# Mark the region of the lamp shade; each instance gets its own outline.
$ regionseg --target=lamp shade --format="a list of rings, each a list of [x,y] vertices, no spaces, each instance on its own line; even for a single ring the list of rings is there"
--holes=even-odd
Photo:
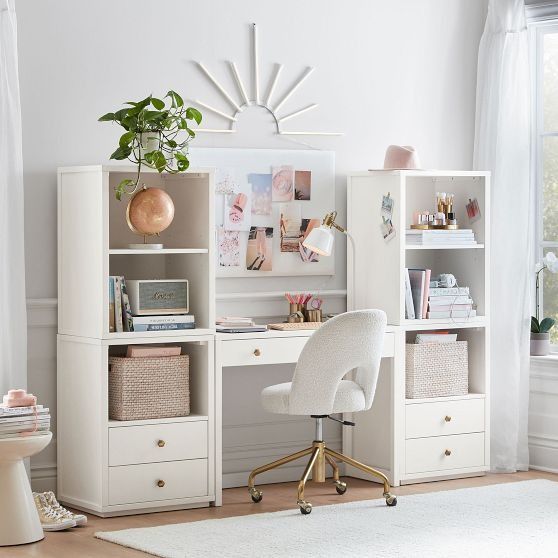
[[[333,233],[330,227],[322,225],[311,230],[307,237],[302,243],[304,247],[322,256],[330,256],[332,252],[334,239]]]

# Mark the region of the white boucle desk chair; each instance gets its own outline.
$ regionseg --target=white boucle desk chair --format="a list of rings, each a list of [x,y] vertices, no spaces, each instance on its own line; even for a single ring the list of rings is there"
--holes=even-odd
[[[384,489],[383,495],[388,506],[396,506],[397,498],[391,494],[389,481],[383,473],[328,448],[323,440],[322,427],[323,419],[335,413],[352,413],[369,409],[373,402],[379,371],[386,320],[385,312],[378,310],[361,310],[342,314],[329,320],[317,330],[308,341],[299,358],[292,381],[267,387],[262,392],[262,405],[268,412],[292,415],[309,415],[317,421],[315,439],[311,447],[255,469],[250,473],[248,485],[252,500],[256,503],[262,501],[262,491],[255,487],[255,476],[305,456],[311,455],[298,486],[298,504],[303,515],[312,512],[312,505],[304,499],[305,486],[311,471],[313,482],[325,482],[325,466],[326,460],[333,469],[334,483],[339,494],[346,493],[346,483],[339,480],[339,470],[335,460],[339,460],[378,477],[383,481]],[[343,378],[354,369],[354,381]],[[347,421],[339,421],[346,425],[355,426]]]

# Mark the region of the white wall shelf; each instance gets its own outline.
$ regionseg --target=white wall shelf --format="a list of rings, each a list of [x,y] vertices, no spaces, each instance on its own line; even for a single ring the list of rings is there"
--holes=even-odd
[[[353,456],[387,471],[394,481],[401,484],[461,476],[482,475],[489,469],[490,441],[489,299],[490,217],[490,174],[486,172],[466,171],[368,171],[349,174],[347,188],[347,228],[355,240],[355,255],[348,249],[348,305],[350,309],[379,308],[386,312],[389,324],[400,327],[396,350],[403,364],[396,368],[393,378],[380,377],[373,407],[367,414],[369,420],[361,419],[353,437]],[[414,343],[417,331],[449,330],[468,343],[469,395],[422,399],[405,399],[405,343]],[[439,319],[405,319],[405,268],[430,269],[433,276],[443,273],[454,274],[460,286],[467,286],[476,306],[477,316],[469,318]],[[454,210],[461,228],[473,230],[477,244],[472,246],[456,245],[406,245],[406,230],[411,226],[414,212],[420,210],[434,210],[436,192],[454,193]],[[392,222],[397,234],[386,243],[380,232],[382,196],[389,194],[394,202]],[[376,431],[380,424],[394,435],[390,455],[369,440],[386,444]],[[478,199],[482,217],[472,224],[468,220],[465,205],[472,198]],[[451,456],[444,456],[445,449],[452,449]]]
[[[165,245],[163,250],[129,250],[128,244],[142,242],[142,238],[133,234],[125,223],[126,200],[116,201],[113,186],[136,171],[132,168],[98,166],[58,169],[58,380],[57,405],[58,499],[74,507],[102,516],[197,507],[217,502],[216,487],[214,326],[215,314],[213,171],[205,169],[174,175],[147,171],[142,177],[143,185],[165,189],[175,203],[175,219],[157,240]],[[124,355],[126,344],[179,344],[183,354],[189,354],[190,414],[180,418],[117,421],[109,419],[109,357]],[[188,279],[190,291],[190,311],[195,317],[197,329],[154,332],[109,332],[109,279],[110,275],[121,275],[128,279]]]

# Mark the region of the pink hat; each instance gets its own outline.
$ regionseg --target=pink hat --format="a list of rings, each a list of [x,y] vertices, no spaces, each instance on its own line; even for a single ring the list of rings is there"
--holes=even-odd
[[[3,402],[4,406],[9,407],[17,407],[32,406],[36,405],[37,399],[35,395],[29,394],[23,389],[13,389],[8,391],[8,394],[3,396]]]
[[[389,145],[386,151],[383,170],[419,170],[421,169],[418,153],[413,146],[409,146]],[[369,169],[372,170],[381,170],[383,169]]]

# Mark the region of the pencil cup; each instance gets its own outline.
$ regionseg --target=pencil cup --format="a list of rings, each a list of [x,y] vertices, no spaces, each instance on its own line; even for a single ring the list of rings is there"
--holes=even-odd
[[[321,322],[322,320],[322,313],[321,309],[313,309],[309,310],[306,310],[305,319],[309,322]]]
[[[300,323],[304,321],[304,319],[302,311],[303,309],[301,304],[291,303],[289,305],[289,315],[287,319],[287,323]]]

